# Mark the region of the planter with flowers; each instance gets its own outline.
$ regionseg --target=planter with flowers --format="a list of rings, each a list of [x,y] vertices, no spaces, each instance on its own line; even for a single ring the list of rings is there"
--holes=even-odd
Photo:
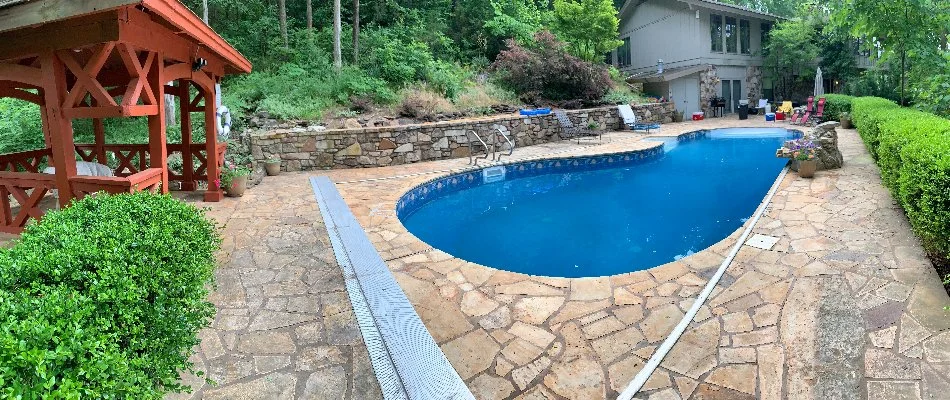
[[[226,163],[225,167],[221,174],[219,185],[229,197],[242,197],[247,188],[247,182],[248,178],[251,174],[251,170],[245,166],[236,166],[230,163]]]
[[[817,160],[816,162],[818,144],[807,138],[802,138],[785,142],[783,147],[777,150],[776,156],[780,158],[788,158],[792,159],[791,169],[799,173],[802,178],[812,178],[817,170]]]

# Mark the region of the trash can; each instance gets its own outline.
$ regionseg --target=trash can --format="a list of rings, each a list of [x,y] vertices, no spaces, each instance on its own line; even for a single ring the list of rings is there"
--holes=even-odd
[[[744,120],[748,119],[749,111],[749,107],[748,100],[739,100],[739,106],[738,110],[739,118],[740,120]]]

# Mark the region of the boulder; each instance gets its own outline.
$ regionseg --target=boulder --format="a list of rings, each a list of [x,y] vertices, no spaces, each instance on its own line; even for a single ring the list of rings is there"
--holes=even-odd
[[[838,146],[838,135],[835,128],[839,126],[839,122],[830,121],[817,125],[808,137],[818,144],[817,155],[817,164],[818,170],[824,170],[841,168],[843,165],[843,156]]]

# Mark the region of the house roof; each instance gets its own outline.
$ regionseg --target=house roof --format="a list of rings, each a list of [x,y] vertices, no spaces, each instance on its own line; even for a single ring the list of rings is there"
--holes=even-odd
[[[37,27],[42,25],[131,6],[143,7],[149,13],[160,18],[165,24],[173,26],[179,36],[183,36],[216,54],[226,61],[231,72],[246,73],[251,72],[251,63],[195,14],[177,0],[4,0],[0,0],[0,32],[6,32]]]
[[[631,82],[665,82],[706,70],[710,66],[707,64],[693,64],[695,65],[681,66],[669,68],[665,68],[663,72],[659,74],[655,69],[634,74],[626,78],[626,81]]]
[[[778,20],[786,18],[773,14],[759,11],[749,8],[713,0],[665,0],[668,1],[676,1],[710,9],[727,12],[732,12],[765,19]],[[628,13],[631,12],[639,6],[650,0],[626,0],[620,10],[619,14],[621,18]]]

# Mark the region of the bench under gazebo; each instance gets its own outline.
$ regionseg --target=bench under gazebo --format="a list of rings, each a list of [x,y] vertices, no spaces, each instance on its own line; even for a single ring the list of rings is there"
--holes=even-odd
[[[0,0],[0,95],[39,104],[46,148],[0,156],[0,232],[19,233],[30,219],[42,218],[41,200],[55,190],[60,207],[75,199],[95,192],[122,193],[142,190],[169,191],[169,182],[178,182],[182,190],[195,191],[205,185],[204,201],[220,201],[224,194],[217,184],[227,146],[216,139],[216,86],[226,74],[250,73],[252,64],[178,0]],[[148,117],[148,144],[109,144],[103,118]],[[167,143],[165,94],[178,96],[182,137],[181,144]],[[91,119],[95,138],[92,144],[75,144],[72,123],[78,119]],[[204,113],[205,143],[192,143],[191,113]],[[85,166],[109,164],[117,165],[108,177],[82,173]],[[169,154],[181,154],[182,171],[173,173],[168,166]]]

